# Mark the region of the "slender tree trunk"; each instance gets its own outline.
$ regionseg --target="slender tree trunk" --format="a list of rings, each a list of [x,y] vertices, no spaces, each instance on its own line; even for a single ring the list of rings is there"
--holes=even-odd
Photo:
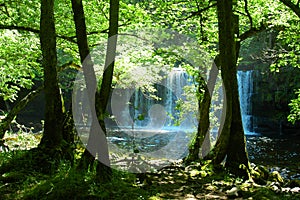
[[[202,151],[202,157],[204,157],[209,153],[211,145],[210,146],[210,142],[209,127],[210,127],[209,112],[211,104],[211,100],[218,73],[218,69],[216,64],[218,62],[219,56],[217,56],[214,61],[212,68],[210,72],[208,81],[207,82],[202,78],[201,82],[203,83],[199,85],[199,89],[198,93],[204,90],[203,98],[199,100],[198,104],[199,108],[199,116],[198,127],[196,135],[189,149],[189,154],[185,161],[188,164],[199,159],[200,149],[201,147]]]
[[[103,172],[99,178],[103,180],[108,180],[110,176],[111,171],[109,167],[110,165],[108,150],[107,141],[105,135],[105,131],[100,126],[97,118],[95,104],[95,96],[97,84],[95,73],[93,67],[93,63],[90,54],[87,37],[85,19],[83,6],[81,0],[72,0],[72,7],[74,15],[74,20],[76,28],[76,32],[77,42],[79,50],[81,61],[83,65],[83,71],[85,79],[86,86],[89,99],[89,103],[92,115],[92,120],[87,147],[83,155],[80,165],[91,165],[92,167],[93,162],[96,157],[100,161],[99,165],[103,167],[100,168],[105,170]]]
[[[213,160],[215,164],[220,164],[226,157],[226,162],[225,166],[235,174],[242,176],[248,176],[247,171],[246,171],[249,167],[248,154],[247,156],[244,134],[242,124],[238,92],[237,73],[237,58],[235,42],[235,21],[232,8],[232,0],[226,1],[218,1],[217,7],[219,24],[219,45],[221,69],[222,79],[225,87],[226,113],[224,125],[220,136],[213,151],[214,158]],[[244,166],[241,169],[241,164]]]
[[[104,120],[107,106],[111,91],[111,87],[113,76],[113,75],[115,60],[117,41],[118,28],[119,12],[119,0],[110,0],[109,27],[106,56],[105,64],[105,68],[102,79],[102,82],[99,95],[96,96],[100,98],[99,99],[97,109],[98,113],[97,114],[100,124],[104,131],[105,129],[106,131]]]
[[[198,92],[200,93],[203,88],[204,92],[202,99],[199,100],[198,105],[199,115],[197,132],[195,137],[189,149],[189,154],[187,158],[185,160],[186,164],[188,164],[199,159],[199,156],[200,148],[204,149],[203,148],[203,142],[208,139],[207,138],[206,136],[208,132],[210,124],[209,119],[209,110],[211,103],[211,98],[209,90],[207,85],[203,79],[200,82]]]
[[[105,134],[106,134],[106,129],[104,119],[105,121],[106,110],[111,91],[111,87],[113,76],[116,52],[117,42],[118,27],[119,13],[119,0],[110,0],[109,24],[109,31],[108,35],[106,55],[104,71],[103,73],[101,86],[99,94],[97,94],[96,98],[99,97],[99,99],[97,102],[99,103],[98,107],[96,103],[96,105],[98,113],[97,114],[100,125]],[[97,171],[107,171],[107,169],[102,165],[98,165],[97,167]]]
[[[62,106],[61,98],[59,90],[57,74],[57,69],[56,38],[54,16],[54,0],[41,0],[41,9],[40,32],[40,40],[43,59],[42,58],[42,63],[44,71],[44,86],[46,106],[45,117],[44,132],[43,137],[40,144],[41,147],[53,148],[54,147],[60,146],[63,139],[62,132],[62,123],[63,119]]]
[[[12,121],[22,109],[24,109],[28,103],[38,95],[43,88],[42,86],[35,90],[30,92],[23,98],[13,107],[2,121],[1,120],[0,127],[0,140],[4,138],[3,137],[5,133],[9,128],[10,125]]]

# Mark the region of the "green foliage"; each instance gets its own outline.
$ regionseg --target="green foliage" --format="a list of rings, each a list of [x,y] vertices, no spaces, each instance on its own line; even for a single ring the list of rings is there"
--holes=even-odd
[[[39,38],[33,33],[28,32],[24,30],[16,31],[18,30],[0,30],[0,42],[4,48],[0,48],[0,80],[0,98],[12,101],[16,100],[19,90],[23,88],[30,89],[33,84],[33,79],[40,79],[42,74],[39,62],[41,54],[39,50]],[[5,10],[4,14],[1,13],[0,17],[1,25],[8,26],[14,25],[22,27],[28,27],[35,30],[39,27],[39,1],[28,0],[22,1],[16,0],[18,1],[0,1],[4,3],[1,8]]]
[[[5,48],[0,48],[0,98],[12,101],[16,100],[19,90],[23,88],[30,89],[33,84],[33,79],[41,79],[42,73],[38,60],[40,57],[39,44],[39,40],[34,35],[30,34],[21,34],[17,31],[1,30],[0,42]]]
[[[5,146],[6,144],[10,151],[18,150],[28,150],[34,148],[36,148],[40,141],[42,135],[39,133],[37,133],[33,134],[31,129],[26,128],[24,125],[17,124],[17,127],[19,127],[19,131],[16,133],[7,132],[4,137],[3,139],[5,142]],[[27,130],[29,132],[23,131],[27,129]]]
[[[262,94],[262,102],[265,101],[279,105],[280,109],[287,107],[287,103],[290,101],[291,112],[288,119],[294,123],[297,118],[297,99],[291,101],[295,96],[293,91],[299,88],[298,80],[299,78],[299,66],[300,62],[299,35],[299,17],[289,8],[278,1],[266,2],[258,0],[254,1],[248,1],[248,9],[245,11],[245,1],[239,1],[236,9],[241,13],[249,12],[244,15],[240,15],[240,34],[244,33],[247,29],[251,28],[251,20],[253,28],[264,27],[262,32],[258,33],[242,42],[240,64],[247,67],[249,66],[261,72],[260,80],[263,85],[259,86],[259,90],[265,90],[258,93]],[[270,91],[274,90],[275,87],[277,89],[274,96]],[[277,73],[271,73],[268,71],[275,72]],[[285,112],[284,116],[288,116]],[[293,66],[295,69],[291,69]]]
[[[206,70],[211,67],[205,59],[203,63],[203,54],[199,54],[198,46],[212,57],[216,56],[217,46],[217,24],[216,11],[214,7],[197,14],[197,12],[211,5],[211,1],[165,1],[157,0],[153,1],[123,0],[120,7],[120,25],[129,24],[120,28],[120,35],[130,32],[131,36],[120,38],[121,43],[127,44],[120,49],[116,66],[113,83],[114,87],[127,88],[140,87],[144,93],[149,92],[154,99],[156,90],[152,85],[164,77],[174,66],[184,68],[194,81],[192,86],[185,87],[185,97],[192,103],[188,104],[182,99],[178,100],[177,107],[183,119],[185,113],[195,112],[198,108],[197,101],[191,99],[195,92],[197,86],[202,83],[201,77],[205,78]],[[203,193],[211,193],[230,190],[233,184],[238,185],[243,196],[256,199],[267,198],[272,199],[276,193],[265,187],[256,187],[251,183],[245,183],[224,172],[218,173],[211,165],[207,164],[193,166],[189,169],[164,171],[139,183],[133,175],[115,171],[111,182],[100,184],[95,181],[95,172],[78,172],[71,168],[71,164],[63,160],[51,175],[43,173],[38,169],[42,164],[54,162],[52,158],[44,158],[42,152],[33,153],[29,151],[24,152],[16,150],[34,148],[39,142],[41,136],[24,133],[24,127],[20,126],[18,134],[8,133],[4,139],[13,152],[0,153],[0,199],[102,199],[154,199],[167,198],[163,195],[174,195],[175,191],[181,195]],[[299,22],[289,10],[275,1],[266,3],[260,0],[248,2],[253,27],[258,27],[262,24],[266,24],[272,31],[262,33],[263,41],[253,37],[243,42],[244,47],[243,58],[247,60],[256,56],[255,53],[261,49],[260,43],[269,43],[267,35],[271,33],[277,35],[277,45],[271,56],[275,59],[271,69],[278,72],[281,67],[290,66],[299,67]],[[42,73],[39,62],[40,58],[39,42],[38,35],[24,31],[0,31],[0,42],[5,48],[0,49],[0,97],[6,100],[14,101],[17,97],[18,91],[24,88],[30,89],[35,79],[41,79]],[[71,10],[70,1],[56,1],[55,10],[59,66],[69,62],[79,63],[77,48],[74,38],[75,30]],[[1,23],[28,27],[38,30],[39,26],[39,12],[40,2],[36,0],[16,0],[3,3],[8,8],[0,7],[0,17]],[[103,1],[85,1],[84,4],[90,47],[106,41],[105,31],[108,27],[109,0]],[[147,27],[153,26],[165,30],[171,28],[194,39],[185,43],[179,47],[170,45],[163,47],[156,44],[165,43],[174,39],[170,33],[166,32],[139,31]],[[219,102],[211,107],[212,111],[210,116],[211,124],[217,126],[222,103],[221,96],[221,82],[217,82],[212,102]],[[238,1],[234,11],[240,14],[240,33],[244,32],[251,28],[249,23],[250,19],[244,8],[245,1]],[[291,101],[291,114],[288,119],[293,122],[300,119],[300,90],[296,99]],[[65,71],[59,75],[61,80],[68,80],[74,78],[69,71]],[[286,98],[288,91],[276,92],[276,99]],[[64,89],[73,87],[67,82],[63,82],[60,86]],[[83,150],[80,144],[76,149],[78,159]],[[140,76],[134,76],[136,67],[141,67]],[[104,62],[104,55],[99,53],[99,65]],[[197,94],[198,100],[202,98],[202,90]],[[138,115],[137,120],[144,120],[144,115]],[[296,84],[297,79],[295,77],[289,84]],[[283,199],[284,195],[279,194],[278,199]],[[272,95],[265,98],[272,100]],[[4,173],[2,166],[7,166]]]
[[[296,68],[300,68],[300,49],[299,44],[300,36],[300,23],[298,18],[293,16],[291,13],[290,16],[288,16],[286,20],[286,24],[282,25],[284,27],[279,32],[276,39],[277,43],[277,45],[275,49],[277,54],[273,56],[275,61],[271,66],[271,70],[274,71],[278,72],[281,68],[288,66],[292,66]]]
[[[1,13],[0,18],[1,24],[15,25],[29,27],[37,29],[39,27],[40,7],[40,1],[34,0],[24,0],[8,1],[0,0],[1,6],[3,2],[3,7],[1,7],[1,12],[5,7],[7,12]]]
[[[295,93],[298,95],[297,98],[291,100],[291,103],[290,101],[289,105],[291,109],[291,112],[289,116],[288,115],[288,120],[293,123],[294,123],[298,120],[300,120],[300,89]]]

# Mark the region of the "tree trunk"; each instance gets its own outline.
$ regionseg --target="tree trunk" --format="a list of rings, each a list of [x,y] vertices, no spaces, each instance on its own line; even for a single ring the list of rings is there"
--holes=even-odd
[[[213,151],[214,156],[213,160],[215,164],[220,164],[226,157],[226,162],[225,166],[233,173],[240,176],[248,176],[247,171],[250,168],[246,148],[241,116],[238,92],[237,73],[237,58],[235,40],[235,22],[232,7],[232,0],[226,1],[218,1],[217,6],[219,30],[219,45],[221,69],[221,74],[225,89],[225,105],[226,112],[224,125],[220,136]]]
[[[62,132],[62,123],[63,119],[62,106],[61,98],[59,90],[57,74],[57,69],[56,38],[54,18],[54,0],[41,0],[41,9],[40,32],[40,39],[42,54],[42,64],[44,71],[44,86],[46,106],[45,116],[44,133],[40,145],[42,147],[52,148],[55,147],[60,146],[63,139]]]
[[[93,63],[90,56],[90,52],[88,44],[86,28],[84,12],[83,6],[81,0],[72,0],[72,7],[74,15],[74,20],[76,28],[76,32],[77,42],[79,50],[81,61],[83,65],[83,70],[87,91],[89,98],[89,103],[92,115],[92,121],[90,129],[89,137],[87,146],[82,158],[81,163],[81,167],[85,165],[91,165],[92,167],[93,162],[96,157],[100,161],[99,165],[103,167],[100,167],[106,171],[100,175],[101,179],[105,180],[109,180],[111,170],[109,169],[110,164],[108,150],[107,141],[105,136],[104,131],[100,126],[97,117],[95,105],[95,96],[97,83],[95,73],[93,67]]]
[[[113,76],[114,67],[116,51],[117,41],[118,28],[119,4],[119,0],[110,0],[109,27],[106,55],[105,65],[105,69],[103,73],[102,82],[99,95],[96,96],[99,97],[99,101],[97,107],[97,111],[98,111],[97,115],[101,126],[104,131],[106,131],[104,120],[105,118],[106,109],[110,95],[111,91],[111,87]]]
[[[199,116],[198,127],[196,135],[190,146],[189,150],[189,154],[187,158],[185,159],[185,163],[188,164],[199,159],[200,149],[201,147],[202,151],[202,157],[205,157],[209,152],[211,147],[210,142],[210,137],[209,130],[210,124],[209,115],[211,103],[212,93],[213,93],[218,73],[218,69],[216,64],[214,63],[218,63],[219,56],[216,56],[211,70],[209,76],[209,78],[207,82],[207,84],[203,78],[199,81],[203,83],[199,85],[199,90],[198,92],[200,93],[202,88],[204,91],[203,98],[198,101]]]
[[[119,5],[119,0],[110,0],[109,24],[109,28],[107,44],[106,56],[104,69],[100,91],[96,98],[99,97],[99,100],[96,102],[99,103],[98,107],[96,103],[96,107],[98,112],[97,114],[100,125],[105,134],[106,134],[106,129],[104,119],[105,121],[106,110],[111,91],[111,87],[113,76],[116,52],[117,42],[118,27]],[[97,171],[107,171],[105,167],[106,166],[100,165],[97,166]]]
[[[209,119],[209,110],[211,103],[211,98],[209,90],[207,85],[204,80],[203,77],[199,84],[198,89],[199,94],[203,88],[204,92],[203,97],[198,102],[199,115],[197,132],[195,137],[190,146],[189,150],[189,154],[187,158],[185,159],[185,163],[188,164],[199,159],[199,156],[200,148],[204,149],[203,148],[203,142],[209,138],[206,137],[209,129],[210,124]]]
[[[4,136],[5,132],[8,130],[10,125],[12,121],[22,109],[24,109],[29,102],[33,99],[42,91],[43,87],[41,86],[35,90],[30,92],[15,105],[9,112],[5,118],[1,121],[0,126],[0,141]]]

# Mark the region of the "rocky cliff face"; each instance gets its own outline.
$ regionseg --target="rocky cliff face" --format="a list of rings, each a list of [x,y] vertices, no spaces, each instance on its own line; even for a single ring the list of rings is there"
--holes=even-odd
[[[295,98],[294,90],[300,88],[300,70],[292,67],[287,67],[279,72],[277,73],[271,72],[268,70],[262,70],[257,67],[253,74],[253,91],[252,102],[253,128],[254,132],[258,132],[264,134],[300,134],[300,124],[299,122],[294,125],[287,121],[287,117],[290,111],[288,104],[290,103],[291,99]]]

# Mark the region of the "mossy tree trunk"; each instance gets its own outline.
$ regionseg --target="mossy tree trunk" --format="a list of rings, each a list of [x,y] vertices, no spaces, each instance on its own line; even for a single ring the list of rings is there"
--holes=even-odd
[[[199,159],[200,147],[204,152],[204,149],[210,148],[210,141],[208,137],[207,139],[207,134],[209,130],[210,123],[209,118],[209,113],[211,102],[211,97],[207,84],[206,84],[204,79],[202,78],[198,87],[198,91],[200,94],[203,90],[204,92],[203,96],[202,98],[198,100],[198,105],[199,115],[197,131],[196,135],[189,148],[189,154],[185,160],[185,163],[188,164]],[[205,142],[205,145],[204,142],[205,140],[209,140]]]
[[[216,83],[217,76],[219,72],[217,67],[219,62],[219,56],[215,56],[214,62],[209,74],[209,78],[207,82],[204,79],[201,75],[199,75],[200,79],[200,83],[198,87],[198,92],[200,93],[204,91],[203,96],[203,97],[198,100],[198,105],[199,115],[197,131],[196,135],[189,148],[189,155],[185,159],[185,163],[188,164],[199,159],[200,151],[201,148],[202,152],[202,158],[204,158],[209,152],[211,147],[209,130],[210,126],[209,114],[210,110],[212,94],[214,90],[214,87]]]

